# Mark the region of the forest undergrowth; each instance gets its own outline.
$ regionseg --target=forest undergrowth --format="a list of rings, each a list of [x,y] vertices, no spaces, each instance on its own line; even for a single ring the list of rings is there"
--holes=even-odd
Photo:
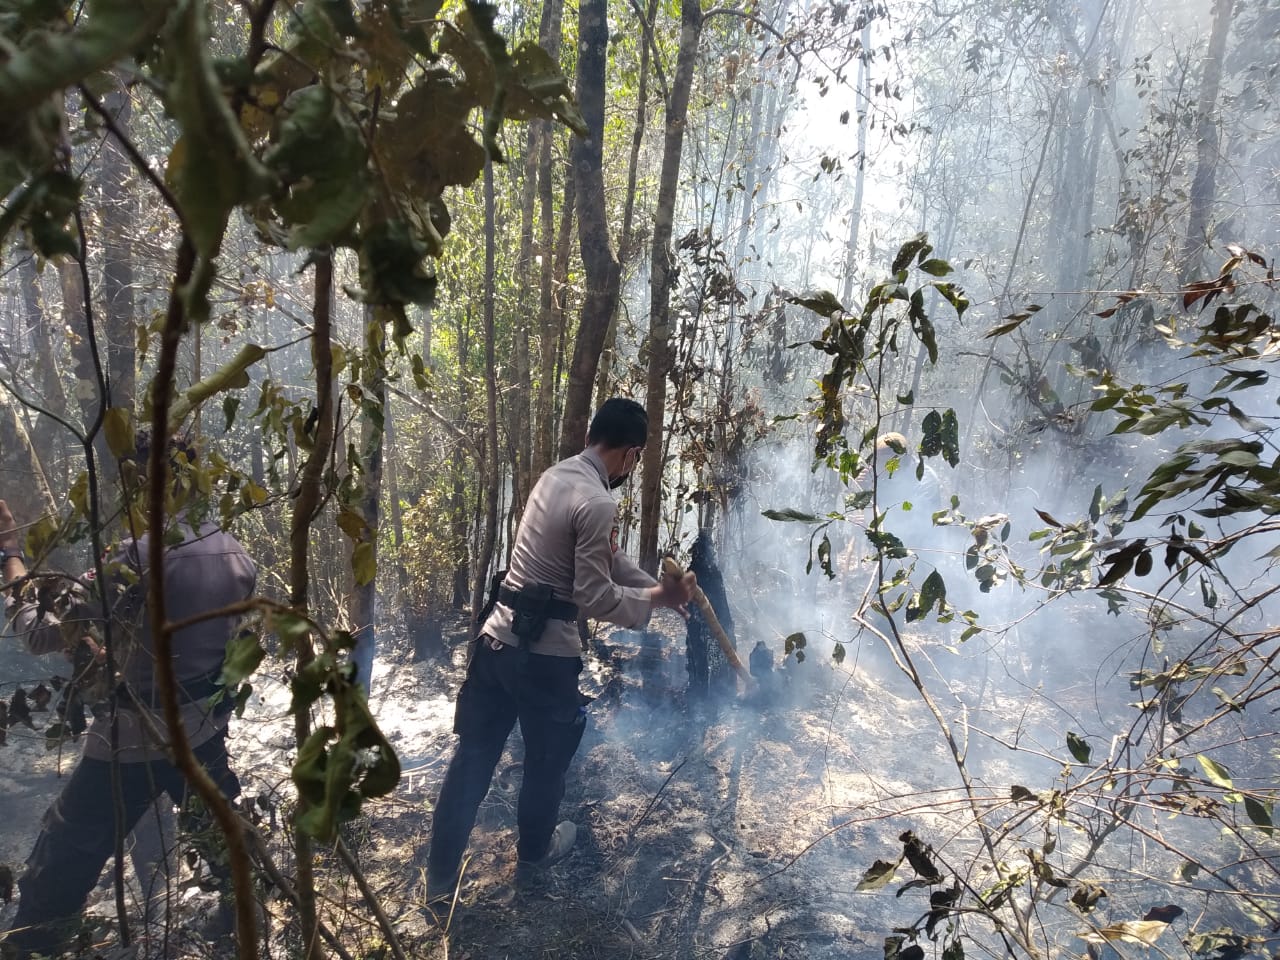
[[[401,758],[404,773],[396,790],[342,827],[341,838],[392,923],[404,955],[426,958],[508,957],[839,958],[880,955],[884,937],[925,917],[918,905],[886,884],[866,882],[896,856],[909,832],[921,839],[918,850],[947,870],[979,862],[980,842],[933,721],[872,639],[850,640],[846,663],[789,656],[769,681],[721,701],[687,701],[680,624],[663,623],[657,658],[627,630],[597,640],[584,677],[584,690],[594,697],[588,734],[572,772],[562,812],[582,827],[578,849],[535,890],[514,888],[514,823],[520,771],[519,740],[513,736],[480,814],[458,900],[445,918],[423,913],[420,900],[431,807],[451,748],[452,701],[465,659],[464,626],[451,633],[447,662],[411,663],[400,644],[377,663],[371,705]],[[981,800],[996,818],[1011,821],[1021,783],[1036,787],[1059,774],[1063,716],[1082,721],[1119,709],[1101,700],[1107,663],[1045,664],[1031,635],[1022,650],[955,644],[937,627],[904,635],[950,698],[948,717],[963,728],[968,762]],[[267,674],[235,729],[233,755],[246,789],[241,804],[270,851],[287,853],[287,686]],[[1118,922],[1174,900],[1179,862],[1137,831],[1126,831],[1091,866],[1109,878],[1105,913]],[[354,958],[394,955],[336,849],[322,847],[317,875],[322,923]],[[7,859],[28,843],[55,779],[36,739],[18,736],[7,775],[22,789],[4,790]],[[202,944],[188,932],[213,905],[177,857],[173,881],[183,905],[168,913],[171,940],[184,956],[219,956],[217,944]],[[1089,931],[1062,898],[1039,909],[1048,942],[1079,956]],[[260,890],[270,933],[264,945],[271,956],[291,956],[299,944],[278,890]],[[104,881],[87,925],[84,956],[118,956],[91,948],[112,943],[110,885]],[[1160,816],[1158,830],[1179,846],[1214,843],[1214,833],[1194,818]],[[1061,610],[1060,628],[1089,630],[1088,597]],[[741,636],[781,648],[781,638],[748,621]],[[1062,848],[1086,856],[1087,837],[1061,830]],[[970,942],[971,953],[1000,953],[995,936]],[[134,950],[141,957],[162,933],[155,931]],[[1179,936],[1207,918],[1194,917],[1173,930]],[[978,873],[967,882],[991,884]]]

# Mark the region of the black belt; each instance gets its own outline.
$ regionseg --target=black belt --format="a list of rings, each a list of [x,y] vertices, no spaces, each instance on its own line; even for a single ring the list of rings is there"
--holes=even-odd
[[[498,591],[498,600],[505,605],[517,612],[541,613],[549,619],[576,621],[579,615],[578,608],[574,603],[553,598],[546,602],[545,608],[540,609],[530,609],[530,603],[521,592],[510,588],[506,584],[502,584]]]

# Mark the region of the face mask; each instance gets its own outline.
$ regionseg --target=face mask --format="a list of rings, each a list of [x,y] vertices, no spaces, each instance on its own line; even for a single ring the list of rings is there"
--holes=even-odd
[[[633,456],[629,450],[627,459],[630,459],[631,463],[630,467],[627,467],[627,460],[624,458],[624,472],[620,475],[616,477],[610,477],[608,483],[610,489],[616,489],[626,483],[630,476],[639,458],[638,452]],[[638,451],[639,448],[630,448],[634,451]]]

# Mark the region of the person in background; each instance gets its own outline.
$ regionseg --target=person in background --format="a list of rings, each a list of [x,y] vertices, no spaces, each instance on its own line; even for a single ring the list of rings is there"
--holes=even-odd
[[[644,626],[655,608],[684,610],[696,582],[693,574],[656,581],[618,549],[617,506],[609,491],[623,484],[638,462],[649,432],[645,409],[630,399],[610,398],[589,424],[585,451],[548,468],[532,489],[515,539],[510,565],[488,616],[483,619],[456,703],[454,730],[458,737],[433,816],[425,893],[429,907],[451,897],[458,885],[460,866],[476,816],[509,734],[518,719],[526,751],[518,806],[517,883],[532,879],[572,850],[578,829],[570,820],[556,823],[567,771],[585,730],[586,714],[577,684],[583,665],[576,621],[582,615],[633,628]]]
[[[154,645],[145,601],[149,533],[123,542],[106,563],[116,676],[109,679],[111,708],[97,715],[84,736],[83,755],[49,811],[19,884],[20,899],[17,913],[0,947],[7,958],[57,953],[76,926],[88,896],[116,846],[117,827],[127,835],[163,794],[181,806],[189,794],[187,785],[169,752],[154,670]],[[214,615],[174,632],[172,640],[183,724],[196,757],[228,799],[239,795],[239,782],[230,768],[226,745],[230,697],[210,705],[218,685],[226,646],[238,626],[238,616]],[[176,622],[205,615],[250,598],[255,591],[256,567],[239,542],[212,522],[193,523],[183,515],[174,518],[179,539],[163,551],[167,618]],[[75,643],[92,644],[91,655],[101,663],[103,655],[95,640],[101,625],[86,619],[102,609],[92,601],[76,607],[85,620],[67,631],[56,615],[18,589],[28,573],[17,524],[6,502],[0,499],[0,547],[8,627],[36,655],[59,652],[76,657]],[[170,441],[170,459],[178,470],[194,462],[194,452],[177,441]],[[112,759],[118,760],[120,818],[113,803]],[[147,463],[149,439],[140,435],[136,457],[139,464]]]

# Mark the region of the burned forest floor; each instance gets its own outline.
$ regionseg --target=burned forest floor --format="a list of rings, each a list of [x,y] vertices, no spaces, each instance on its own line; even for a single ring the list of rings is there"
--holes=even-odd
[[[903,677],[856,643],[840,665],[824,650],[779,664],[771,682],[712,701],[687,697],[682,624],[672,615],[655,644],[623,630],[601,635],[588,659],[581,686],[592,699],[586,735],[569,774],[561,815],[579,825],[576,849],[532,889],[515,888],[515,824],[520,775],[520,736],[512,735],[476,824],[457,903],[442,917],[422,909],[431,810],[453,746],[452,703],[464,670],[466,647],[459,627],[441,661],[413,663],[404,648],[382,651],[375,667],[371,708],[401,759],[402,777],[392,796],[370,803],[342,834],[409,957],[425,960],[532,960],[536,958],[659,958],[725,960],[881,958],[886,936],[922,918],[920,891],[896,896],[909,873],[879,890],[856,890],[873,863],[898,858],[903,832],[911,829],[959,859],[976,853],[953,764],[934,717]],[[983,658],[979,648],[950,646],[915,637],[921,661],[949,680],[944,707],[963,745],[976,789],[988,798],[1007,798],[1012,783],[1047,784],[1062,768],[1054,758],[1068,714],[1089,711],[1096,677],[1084,665],[1060,667],[1052,700],[1035,691],[1025,668]],[[287,875],[291,742],[287,679],[279,667],[263,666],[243,719],[233,722],[232,757],[244,785],[244,804]],[[47,753],[38,714],[34,730],[11,729],[0,762],[0,862],[19,873],[47,807],[74,762],[75,746]],[[325,922],[355,959],[393,957],[350,872],[332,851],[322,851],[317,877]],[[121,957],[112,928],[114,905],[108,871],[92,900],[81,956]],[[173,929],[197,928],[213,903],[178,860],[167,915]],[[296,957],[300,947],[282,898],[264,887],[269,957]],[[229,944],[208,943],[197,934],[169,939],[169,956],[228,957]],[[52,667],[9,649],[0,653],[5,678],[37,677]],[[1080,924],[1069,920],[1049,938],[1067,944]],[[14,908],[9,904],[0,915],[6,927]]]

